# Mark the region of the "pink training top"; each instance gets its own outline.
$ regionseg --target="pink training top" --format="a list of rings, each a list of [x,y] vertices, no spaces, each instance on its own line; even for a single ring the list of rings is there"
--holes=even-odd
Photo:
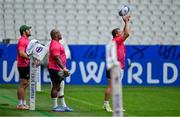
[[[29,43],[29,39],[27,37],[23,36],[22,35],[18,42],[17,47],[18,51],[17,60],[17,66],[20,67],[28,67],[30,64],[30,60],[20,56],[19,54],[19,50],[21,50],[25,52],[26,52],[26,49]]]
[[[117,50],[117,58],[119,62],[120,60],[120,68],[123,69],[124,69],[125,65],[125,61],[126,49],[124,43],[124,35],[121,36],[117,37],[116,37],[112,39],[112,40],[116,42]]]
[[[51,40],[50,46],[49,49],[49,57],[48,68],[51,69],[57,70],[61,70],[61,69],[55,62],[54,58],[55,56],[59,56],[59,58],[60,58],[62,63],[64,66],[65,68],[66,64],[66,56],[65,51],[63,46],[59,41],[55,40]]]

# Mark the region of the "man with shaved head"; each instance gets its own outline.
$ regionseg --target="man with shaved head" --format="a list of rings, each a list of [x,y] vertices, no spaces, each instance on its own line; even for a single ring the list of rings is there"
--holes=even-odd
[[[53,101],[53,111],[58,112],[69,112],[74,111],[66,105],[64,98],[64,78],[70,76],[69,71],[66,67],[66,57],[65,50],[60,40],[62,40],[62,36],[59,30],[57,29],[53,29],[50,33],[51,38],[51,42],[49,48],[49,54],[48,69],[52,83],[51,96],[51,97]],[[57,102],[58,96],[61,100],[62,106],[59,107]],[[60,95],[57,94],[60,92]]]

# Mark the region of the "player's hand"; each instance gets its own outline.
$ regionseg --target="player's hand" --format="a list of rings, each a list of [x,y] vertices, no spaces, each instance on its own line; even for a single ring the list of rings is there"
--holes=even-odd
[[[129,15],[125,15],[127,16],[122,17],[124,22],[126,23],[129,22],[131,16]]]
[[[68,77],[70,74],[69,70],[65,68],[63,70],[64,77]]]
[[[39,67],[41,64],[42,63],[38,60],[34,58],[33,63],[32,62],[33,67]]]

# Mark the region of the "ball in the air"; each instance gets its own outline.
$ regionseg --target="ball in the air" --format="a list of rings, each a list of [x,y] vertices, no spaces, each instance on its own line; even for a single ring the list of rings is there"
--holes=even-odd
[[[119,11],[119,16],[124,16],[128,14],[130,10],[129,6],[127,5],[125,5],[122,7],[121,8]]]

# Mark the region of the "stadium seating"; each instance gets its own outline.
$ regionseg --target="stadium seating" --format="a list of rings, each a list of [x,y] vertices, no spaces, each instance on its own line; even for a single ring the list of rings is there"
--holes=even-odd
[[[59,28],[64,37],[69,44],[105,44],[112,38],[111,33],[112,28],[120,27],[122,30],[123,23],[122,19],[118,15],[118,8],[123,4],[129,4],[131,8],[131,34],[129,38],[126,42],[128,44],[180,44],[180,24],[179,20],[180,16],[180,0],[0,0],[0,19],[1,17],[0,26],[0,42],[4,39],[12,39],[11,43],[17,43],[19,36],[19,29],[20,25],[25,24],[32,26],[32,37],[40,40],[44,42],[48,41],[50,37],[49,33],[52,28]]]

